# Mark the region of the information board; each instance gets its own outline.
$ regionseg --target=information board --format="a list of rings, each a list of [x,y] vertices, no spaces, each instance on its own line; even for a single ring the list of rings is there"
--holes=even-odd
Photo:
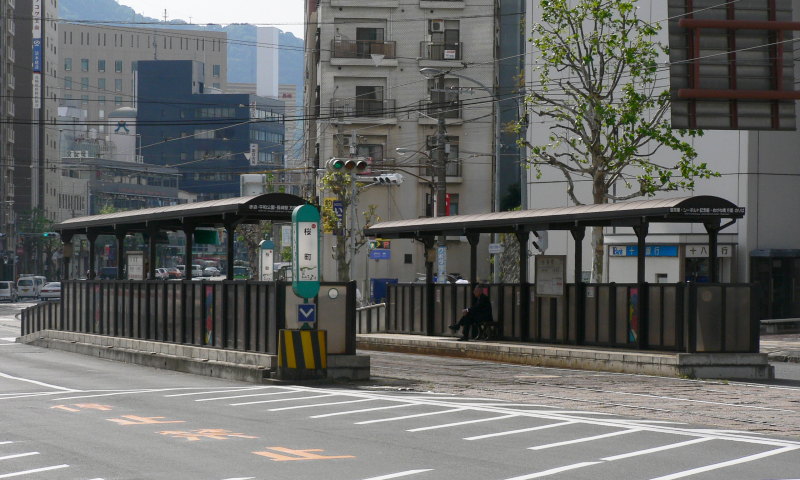
[[[144,253],[140,251],[127,252],[127,276],[128,280],[144,280]]]
[[[537,255],[535,258],[535,274],[536,296],[563,296],[564,294],[566,263],[566,256],[562,255]]]

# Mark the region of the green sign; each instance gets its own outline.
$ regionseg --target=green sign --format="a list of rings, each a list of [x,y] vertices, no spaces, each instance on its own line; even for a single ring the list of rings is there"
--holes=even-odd
[[[298,297],[306,299],[317,297],[320,287],[320,242],[321,228],[319,211],[313,205],[307,204],[295,208],[292,214],[292,285],[293,291]]]

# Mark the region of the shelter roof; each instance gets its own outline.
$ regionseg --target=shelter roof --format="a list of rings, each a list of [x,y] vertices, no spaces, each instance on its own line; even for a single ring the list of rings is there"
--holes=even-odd
[[[91,230],[100,234],[112,234],[116,231],[135,232],[155,228],[162,230],[179,230],[185,226],[204,227],[221,227],[227,224],[254,223],[263,220],[290,221],[294,207],[308,203],[302,198],[294,195],[280,193],[272,193],[253,196],[239,197],[128,211],[73,218],[57,224],[52,228],[64,236],[86,233]]]
[[[719,197],[711,196],[695,196],[664,199],[657,199],[615,203],[501,212],[481,214],[462,215],[381,222],[364,230],[365,235],[386,238],[414,238],[441,235],[459,236],[480,233],[508,233],[543,230],[566,230],[578,227],[597,226],[637,226],[649,223],[663,222],[680,223],[717,223],[724,218],[736,219],[744,217],[745,209]]]

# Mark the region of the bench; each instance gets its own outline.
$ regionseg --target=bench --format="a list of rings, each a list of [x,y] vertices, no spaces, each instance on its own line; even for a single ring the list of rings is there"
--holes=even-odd
[[[800,331],[800,318],[790,318],[788,319],[775,319],[761,320],[760,323],[762,332],[773,334],[789,331]]]

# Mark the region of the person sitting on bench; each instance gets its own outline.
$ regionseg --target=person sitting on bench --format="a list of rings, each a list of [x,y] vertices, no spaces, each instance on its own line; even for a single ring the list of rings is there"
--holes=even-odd
[[[491,303],[489,297],[485,294],[481,285],[476,285],[473,292],[474,296],[473,305],[469,308],[462,311],[462,318],[455,324],[448,326],[454,332],[463,327],[461,341],[468,341],[471,327],[482,322],[493,322]]]

